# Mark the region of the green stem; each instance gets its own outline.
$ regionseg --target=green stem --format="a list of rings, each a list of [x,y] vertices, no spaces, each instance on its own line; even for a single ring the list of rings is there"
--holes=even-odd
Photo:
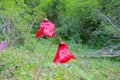
[[[57,39],[56,36],[54,40],[51,44],[50,44],[47,51],[44,59],[41,64],[42,64],[41,68],[39,73],[37,74],[36,79],[38,79],[41,74],[40,73],[42,72],[43,68],[44,65],[48,55],[50,49],[54,43]]]
[[[24,47],[25,49],[27,42],[30,35],[30,33],[34,24],[40,15],[39,13],[33,21],[28,32],[26,36],[26,37],[24,44],[25,42]],[[44,13],[40,13],[43,15],[44,15],[45,18],[47,18],[46,14]]]
[[[38,17],[38,15],[33,21],[28,32],[26,36],[24,47],[25,47],[27,42],[30,35],[30,34],[32,27],[36,21]]]

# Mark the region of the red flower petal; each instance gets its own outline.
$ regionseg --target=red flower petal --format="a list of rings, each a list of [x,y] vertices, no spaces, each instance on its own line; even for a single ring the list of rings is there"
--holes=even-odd
[[[39,38],[42,34],[43,30],[42,32],[42,29],[39,29],[36,33],[36,38]]]
[[[64,63],[68,62],[71,58],[74,59],[76,58],[72,55],[72,54],[68,49],[68,47],[65,42],[60,42],[59,46],[58,44],[58,49],[54,58],[54,63],[56,64],[60,63]]]
[[[40,30],[42,31],[38,31],[36,34],[36,36],[37,38],[41,36],[41,35],[49,37],[52,37],[54,33],[54,27],[56,26],[47,19],[45,19],[41,22],[40,26]]]

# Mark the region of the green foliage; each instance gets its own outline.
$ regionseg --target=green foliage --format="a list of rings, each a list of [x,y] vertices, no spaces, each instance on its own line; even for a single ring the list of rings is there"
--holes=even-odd
[[[41,17],[41,13],[43,13],[38,11],[39,10],[33,10],[35,9],[31,8],[30,4],[32,4],[32,2],[30,3],[28,3],[23,0],[8,0],[4,1],[2,0],[0,3],[3,3],[1,4],[0,5],[0,27],[1,25],[0,30],[1,28],[0,33],[1,34],[7,39],[8,43],[10,43],[10,45],[14,45],[16,43],[21,44],[23,45],[26,38],[27,35],[28,37],[28,33],[33,20],[34,19],[35,19],[38,14],[40,14],[37,20],[40,21],[39,17],[40,18],[43,18],[43,14]],[[39,25],[40,24],[36,22],[35,24]],[[2,39],[2,36],[0,36],[1,37],[0,39]],[[34,26],[33,24],[32,28]]]
[[[119,24],[119,18],[116,16],[119,16],[119,8],[118,3],[119,5],[119,1],[117,1],[109,2],[109,0],[102,2],[104,1],[93,0],[95,1],[91,0],[84,1],[80,0],[79,1],[77,0],[72,1],[66,0],[68,1],[63,1],[61,0],[56,6],[56,7],[51,10],[58,11],[60,12],[57,14],[57,18],[55,23],[57,23],[57,27],[60,27],[57,30],[59,36],[62,36],[63,38],[71,40],[71,39],[75,40],[75,42],[79,43],[83,43],[91,45],[96,47],[100,47],[104,46],[106,42],[112,39],[111,36],[119,36],[120,31]],[[112,9],[110,8],[115,9],[117,8],[117,10],[111,10],[111,12],[108,12],[109,9]],[[109,7],[107,7],[103,10],[100,10],[105,6],[106,6],[109,5]],[[101,3],[105,3],[107,5],[102,5]],[[118,14],[114,14],[116,13],[113,11],[117,11],[118,13]],[[64,4],[63,6],[59,6],[62,4]],[[116,8],[112,6],[117,6]],[[117,21],[117,23],[114,22]],[[108,14],[103,14],[106,13]],[[48,9],[50,9],[49,7]]]
[[[114,39],[113,37],[115,36],[119,37],[120,36],[119,17],[120,12],[119,7],[120,2],[116,0],[111,1],[109,0],[104,1],[102,0],[85,0],[87,1],[79,0],[33,0],[8,0],[1,0],[0,3],[0,34],[3,34],[0,37],[1,40],[5,39],[7,35],[8,40],[9,42],[10,39],[13,44],[15,40],[17,43],[24,44],[24,41],[28,32],[29,32],[32,21],[37,17],[35,16],[39,15],[38,18],[32,27],[33,27],[30,32],[33,34],[35,34],[35,33],[39,27],[39,24],[41,20],[45,18],[45,13],[47,17],[50,21],[52,21],[56,26],[56,34],[67,40],[73,40],[77,43],[81,43],[96,47],[101,47],[105,45],[109,40]],[[5,27],[8,27],[8,32],[5,32]]]
[[[18,2],[18,1],[11,0],[11,1],[9,0],[7,1],[2,1],[2,3],[0,7],[1,7],[1,11],[0,12],[2,17],[1,19],[3,24],[1,25],[2,27],[3,25],[2,32],[4,28],[5,29],[7,30],[1,33],[4,33],[9,42],[12,43],[10,42],[15,43],[12,41],[22,40],[22,43],[25,37],[25,35],[24,35],[26,32],[28,28],[28,22],[30,22],[32,18],[28,13],[25,13],[28,11],[24,9],[26,8],[30,9],[24,4],[24,1],[22,0]],[[9,33],[8,31],[9,29]],[[6,25],[7,24],[9,25]]]
[[[68,11],[64,12],[67,14],[63,15],[65,17],[61,17],[64,19],[61,22],[62,26],[61,24],[61,28],[64,28],[62,29],[61,29],[59,33],[65,38],[71,39],[71,37],[77,42],[81,42],[86,43],[91,39],[91,35],[93,31],[95,31],[98,27],[99,29],[100,21],[98,18],[98,15],[96,13],[98,8],[98,4],[97,0],[96,0],[93,2],[92,0],[84,1],[80,0],[82,1],[69,1],[65,2],[69,4],[65,5],[67,6],[66,9]]]

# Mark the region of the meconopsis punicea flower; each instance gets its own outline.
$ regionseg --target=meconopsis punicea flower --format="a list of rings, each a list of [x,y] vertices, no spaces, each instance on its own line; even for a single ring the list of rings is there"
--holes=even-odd
[[[36,38],[38,38],[42,36],[46,36],[50,38],[51,37],[55,34],[54,31],[54,27],[56,26],[47,19],[45,19],[41,22],[39,30],[36,32]]]
[[[64,42],[60,42],[58,46],[58,49],[54,58],[54,63],[56,64],[61,63],[65,63],[69,61],[71,59],[75,59],[74,55],[70,52],[66,43]]]
[[[54,63],[56,64],[61,63],[65,63],[69,61],[71,59],[75,59],[75,58],[71,52],[70,52],[66,43],[64,42],[60,42],[58,46],[58,49],[54,58]],[[42,36],[46,36],[50,38],[53,36],[56,38],[56,35],[54,31],[55,25],[48,20],[49,19],[45,19],[41,22],[39,30],[36,32],[36,38],[38,38]]]
[[[0,43],[0,52],[3,52],[5,47],[7,46],[7,41],[6,40]]]

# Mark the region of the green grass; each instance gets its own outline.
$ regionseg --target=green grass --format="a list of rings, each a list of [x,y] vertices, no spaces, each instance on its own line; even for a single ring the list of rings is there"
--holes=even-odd
[[[50,44],[52,40],[42,38],[35,43],[33,44],[35,45],[33,49],[33,45],[30,43],[35,40],[32,40],[28,45],[31,47],[29,48],[28,46],[25,48],[29,50],[26,50],[19,46],[19,48],[17,48],[18,46],[14,48],[9,49],[5,49],[5,52],[1,53],[0,54],[0,80],[37,80],[35,79],[42,80],[120,80],[120,64],[119,60],[107,58],[94,58],[80,57],[86,52],[91,50],[86,46],[71,43],[67,42],[72,53],[76,56],[76,60],[71,59],[68,63],[63,64],[59,64],[57,65],[53,63],[53,59],[55,55],[55,53],[57,49],[57,45],[56,43],[54,44],[53,45],[50,50],[47,58],[46,59],[45,58],[45,55]],[[44,59],[46,60],[45,61],[43,64],[42,62]],[[42,71],[40,71],[40,70],[42,66]]]

